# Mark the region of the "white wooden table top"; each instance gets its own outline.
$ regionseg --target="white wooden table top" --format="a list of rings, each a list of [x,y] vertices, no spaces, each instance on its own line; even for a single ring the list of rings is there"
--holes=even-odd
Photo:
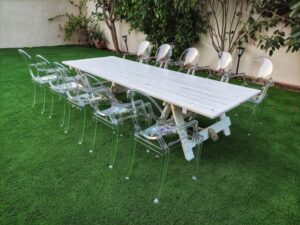
[[[236,107],[257,95],[262,91],[259,90],[240,86],[186,74],[156,67],[112,56],[106,57],[67,61],[62,62],[70,67],[102,78],[123,86],[143,92],[153,97],[186,109],[209,118],[215,118],[228,111]]]

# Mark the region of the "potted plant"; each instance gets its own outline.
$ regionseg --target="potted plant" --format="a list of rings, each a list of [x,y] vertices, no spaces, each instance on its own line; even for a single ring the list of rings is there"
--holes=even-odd
[[[103,30],[99,31],[92,31],[91,33],[91,37],[94,44],[97,49],[101,49],[106,48],[106,43],[107,39],[106,38]]]

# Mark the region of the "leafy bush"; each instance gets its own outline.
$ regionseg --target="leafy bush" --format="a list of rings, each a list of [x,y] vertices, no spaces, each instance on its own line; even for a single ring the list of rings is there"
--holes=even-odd
[[[196,0],[184,1],[180,0],[124,0],[116,5],[116,11],[120,18],[124,20],[130,24],[131,29],[135,29],[143,32],[147,35],[147,39],[153,44],[157,46],[163,43],[172,43],[175,45],[174,54],[176,57],[185,49],[189,47],[199,39],[200,34],[206,31],[205,25],[201,16],[201,12],[202,0]]]
[[[79,42],[86,44],[89,44],[89,33],[88,28],[89,24],[93,21],[93,15],[89,16],[87,16],[87,2],[91,1],[89,0],[81,0],[77,3],[73,0],[68,0],[70,4],[74,6],[77,10],[77,14],[75,14],[71,13],[71,14],[67,13],[53,17],[47,20],[52,21],[57,18],[62,17],[67,17],[67,19],[66,23],[62,26],[60,24],[60,29],[64,31],[64,39],[66,40],[70,40],[73,34],[77,32],[81,35],[80,36]]]
[[[250,23],[250,37],[258,40],[258,46],[262,49],[269,51],[269,54],[272,55],[274,51],[283,47],[287,47],[287,51],[292,51],[292,52],[300,50],[300,46],[299,37],[297,41],[297,29],[299,29],[300,19],[299,15],[292,18],[291,13],[293,9],[291,5],[295,4],[294,8],[294,14],[296,14],[297,9],[297,1],[299,6],[299,0],[252,0],[252,9],[255,14],[247,21]],[[270,35],[263,32],[267,31],[271,28],[277,28]],[[291,27],[292,33],[286,32],[283,30],[287,27]],[[260,20],[255,19],[256,14],[259,15]]]

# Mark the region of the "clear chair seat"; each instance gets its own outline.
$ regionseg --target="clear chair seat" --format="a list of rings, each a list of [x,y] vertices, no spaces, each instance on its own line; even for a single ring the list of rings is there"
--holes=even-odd
[[[63,68],[49,68],[45,67],[48,65],[45,63],[38,63],[34,64],[30,64],[31,67],[33,67],[37,66],[37,70],[38,72],[42,72],[48,74],[52,74],[60,72],[64,71],[63,70]]]
[[[161,137],[173,134],[177,134],[177,130],[175,126],[170,124],[167,124],[161,125],[156,124],[144,130],[139,132],[138,135],[140,135],[149,140],[156,140]]]
[[[57,79],[57,75],[49,75],[40,77],[35,77],[34,76],[33,81],[39,84],[45,84],[49,82],[50,81],[56,80]]]
[[[127,107],[122,105],[115,105],[107,109],[103,110],[99,110],[95,112],[95,116],[99,115],[100,116],[108,116],[112,114],[116,115],[129,113],[130,111],[131,110]]]
[[[88,105],[89,103],[89,95],[86,93],[78,95],[73,98],[68,98],[68,101],[71,101],[69,102],[79,107],[84,107]]]
[[[50,86],[50,89],[56,92],[61,94],[65,94],[67,92],[65,91],[72,90],[80,88],[84,88],[83,87],[81,84],[74,81],[73,82],[69,82],[53,86]]]
[[[93,90],[98,92],[94,92],[91,96],[91,93],[85,93],[79,94],[71,98],[70,97],[66,98],[72,103],[79,107],[84,107],[88,105],[96,103],[107,99],[101,94],[104,92],[104,89],[98,88]]]

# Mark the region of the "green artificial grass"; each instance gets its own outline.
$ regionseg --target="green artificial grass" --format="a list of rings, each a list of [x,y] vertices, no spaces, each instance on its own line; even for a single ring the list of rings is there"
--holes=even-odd
[[[59,126],[63,111],[63,104],[55,97],[54,114],[52,119],[48,118],[51,94],[47,91],[47,102],[45,115],[41,115],[41,95],[38,88],[37,107],[31,108],[33,87],[25,64],[15,49],[0,49],[0,166],[0,225],[68,224],[72,225],[105,224],[152,224],[235,224],[239,225],[268,224],[272,225],[279,224],[295,225],[300,224],[300,115],[299,110],[300,94],[271,87],[262,116],[262,124],[255,122],[251,136],[247,135],[251,128],[251,105],[247,103],[230,112],[232,123],[231,136],[225,137],[221,134],[217,142],[205,141],[197,182],[192,182],[191,175],[194,167],[185,160],[180,147],[175,148],[171,153],[170,162],[165,187],[158,205],[152,204],[159,173],[160,160],[145,152],[144,148],[139,146],[133,171],[133,175],[129,181],[124,180],[127,163],[130,129],[123,128],[115,168],[109,171],[108,167],[111,139],[111,129],[100,125],[98,129],[96,147],[93,154],[88,153],[92,130],[92,118],[88,113],[85,140],[81,146],[77,144],[82,118],[81,111],[72,108],[69,134],[64,134],[63,129]],[[51,60],[57,61],[105,56],[115,53],[74,46],[63,46],[59,47],[45,47],[26,49],[30,54],[41,54]],[[200,124],[205,125],[214,122],[199,117]]]

